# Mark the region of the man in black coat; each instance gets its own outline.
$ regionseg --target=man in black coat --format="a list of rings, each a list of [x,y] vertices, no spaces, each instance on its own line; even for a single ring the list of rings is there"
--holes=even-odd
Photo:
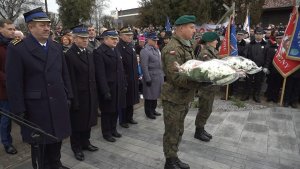
[[[133,45],[132,44],[133,33],[131,29],[126,27],[120,29],[120,41],[117,46],[117,49],[120,51],[127,81],[128,87],[127,85],[126,102],[126,107],[121,113],[119,120],[122,127],[127,128],[129,127],[128,123],[133,124],[137,124],[137,123],[133,118],[133,106],[138,103],[139,103],[138,82],[138,70],[137,58],[135,50]]]
[[[21,128],[21,132],[23,140],[31,145],[32,161],[33,168],[54,169],[60,169],[67,168],[62,166],[60,159],[61,155],[60,153],[62,140],[70,136],[71,132],[70,118],[69,114],[68,101],[72,97],[72,93],[68,71],[61,45],[53,41],[49,38],[51,25],[50,21],[42,8],[38,8],[23,14],[30,34],[23,40],[18,40],[14,41],[9,45],[8,49],[6,65],[7,85],[7,91],[12,113],[35,124],[48,133],[53,135],[59,139],[55,140],[44,137],[38,142],[40,149],[36,149],[35,142],[32,137],[32,130],[23,126]],[[36,160],[40,154],[44,165],[39,167]]]
[[[251,41],[250,44],[247,45],[245,49],[245,57],[253,61],[257,64],[258,68],[265,65],[265,48],[267,44],[263,39],[264,30],[260,27],[259,27],[255,29],[255,40]],[[262,83],[264,78],[264,74],[262,71],[253,75],[249,75],[246,79],[245,89],[244,90],[245,94],[241,100],[243,101],[248,100],[252,90],[253,94],[253,100],[256,102],[260,103],[260,94]]]
[[[278,102],[279,94],[283,79],[282,77],[275,67],[274,67],[272,63],[275,55],[282,40],[284,33],[283,31],[279,31],[276,36],[276,41],[272,40],[272,38],[269,39],[268,46],[266,49],[266,62],[263,69],[264,73],[267,74],[267,87],[266,92],[267,102],[272,101],[275,103],[277,103]]]
[[[70,116],[71,118],[72,134],[70,138],[71,147],[77,160],[82,161],[84,160],[84,155],[82,150],[95,151],[99,149],[92,145],[89,140],[90,139],[91,127],[97,125],[97,112],[98,106],[97,89],[95,77],[95,68],[94,63],[93,54],[87,50],[88,42],[88,32],[87,28],[82,25],[80,25],[72,29],[74,43],[69,50],[65,54],[67,63],[69,70],[73,94],[74,96],[71,102]]]
[[[118,115],[118,110],[125,108],[126,104],[125,96],[126,94],[126,81],[122,61],[121,55],[116,47],[118,42],[118,33],[114,30],[107,30],[102,33],[102,36],[104,39],[103,43],[94,51],[94,56],[96,71],[96,79],[98,88],[99,102],[101,113],[101,124],[102,134],[104,139],[110,142],[114,142],[117,140],[113,137],[119,138],[122,136],[118,132],[116,127]]]

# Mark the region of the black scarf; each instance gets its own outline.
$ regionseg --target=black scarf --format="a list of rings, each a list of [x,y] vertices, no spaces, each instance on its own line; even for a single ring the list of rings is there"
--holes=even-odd
[[[0,32],[0,44],[2,45],[6,45],[7,46],[10,42],[10,41],[13,39],[9,38],[4,37]]]

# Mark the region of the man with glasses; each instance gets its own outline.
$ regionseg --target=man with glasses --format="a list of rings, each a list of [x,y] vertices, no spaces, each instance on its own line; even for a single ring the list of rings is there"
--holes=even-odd
[[[89,40],[88,47],[87,45],[87,49],[91,54],[95,48],[96,49],[100,46],[100,42],[96,39],[96,31],[93,25],[90,25],[88,28]]]
[[[58,138],[57,140],[45,137],[37,141],[32,138],[34,131],[24,126],[21,126],[21,132],[23,141],[31,145],[32,165],[34,169],[38,168],[47,169],[68,169],[60,162],[62,140],[70,136],[71,130],[69,108],[69,100],[72,96],[71,86],[69,76],[65,59],[61,45],[49,38],[51,25],[50,20],[42,8],[38,8],[23,14],[30,34],[25,39],[13,41],[11,45],[8,46],[8,50],[6,64],[6,77],[8,98],[11,108],[12,113],[35,124],[44,131]],[[40,157],[42,162],[39,161]]]

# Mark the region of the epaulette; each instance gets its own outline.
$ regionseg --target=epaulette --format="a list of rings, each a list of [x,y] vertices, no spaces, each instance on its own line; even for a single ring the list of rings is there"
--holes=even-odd
[[[58,43],[60,43],[58,41],[54,40],[53,41],[53,42]]]
[[[10,42],[14,45],[16,45],[22,41],[22,39],[15,39]]]

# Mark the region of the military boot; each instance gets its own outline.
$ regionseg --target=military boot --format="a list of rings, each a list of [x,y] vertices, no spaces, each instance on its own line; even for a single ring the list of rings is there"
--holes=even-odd
[[[253,96],[253,100],[258,103],[261,103],[260,97],[258,93],[255,93]]]
[[[182,169],[190,169],[189,165],[187,163],[183,163],[178,157],[175,158],[176,162],[177,166],[178,166]]]
[[[249,100],[249,95],[245,95],[239,100],[244,101]]]
[[[194,137],[195,138],[205,142],[209,142],[210,141],[209,137],[207,137],[204,133],[204,128],[202,127],[203,128],[198,128],[197,126]]]
[[[176,161],[176,158],[166,158],[166,160],[165,164],[164,169],[182,169],[177,165]]]
[[[212,135],[209,133],[204,129],[203,128],[204,135],[205,135],[210,139],[212,139]]]

